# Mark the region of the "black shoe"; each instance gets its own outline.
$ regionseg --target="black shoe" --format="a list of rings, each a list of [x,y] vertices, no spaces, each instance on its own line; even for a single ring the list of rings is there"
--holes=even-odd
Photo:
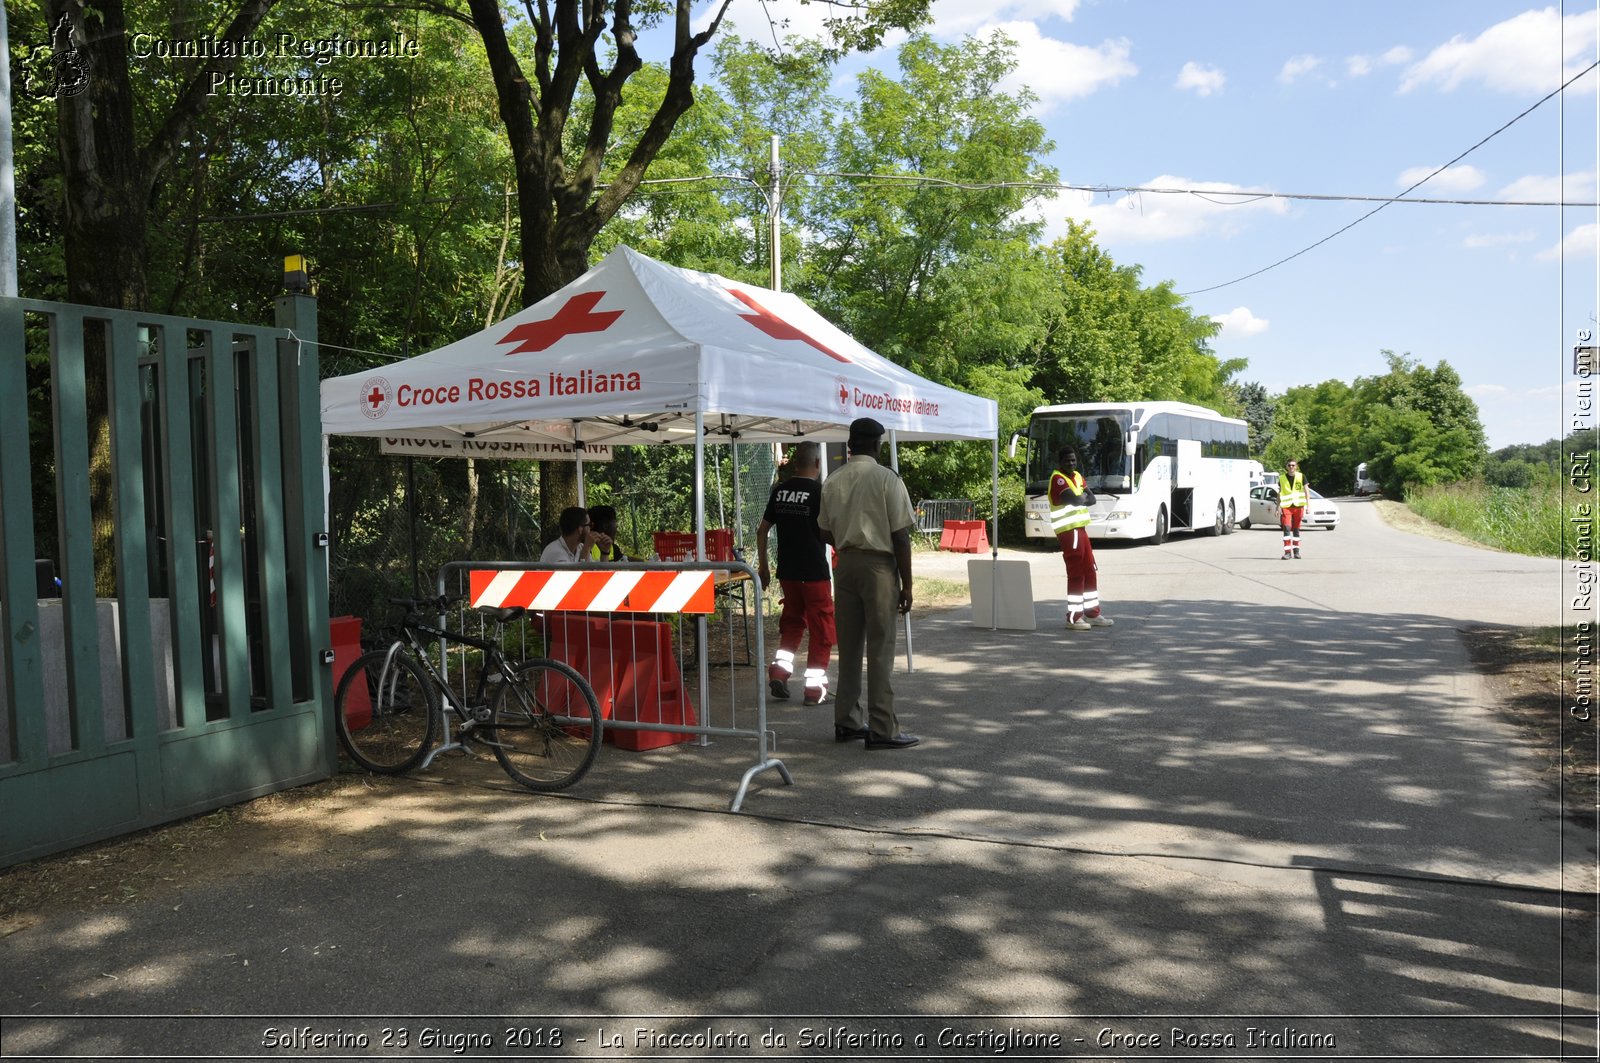
[[[874,733],[866,733],[865,738],[865,748],[869,750],[878,749],[900,749],[907,748],[917,745],[920,741],[919,737],[905,732],[901,732],[892,737],[881,737]]]
[[[835,724],[835,742],[845,742],[869,738],[869,731],[867,727],[855,728],[849,728]]]
[[[803,705],[808,706],[813,706],[831,703],[833,699],[830,694],[823,692],[814,696],[808,692],[803,700]]]
[[[769,680],[769,691],[772,698],[779,700],[788,700],[790,696],[786,681],[783,679],[773,678]]]

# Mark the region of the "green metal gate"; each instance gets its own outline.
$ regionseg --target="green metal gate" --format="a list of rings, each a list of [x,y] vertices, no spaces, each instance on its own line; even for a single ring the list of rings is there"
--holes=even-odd
[[[276,327],[249,326],[0,297],[0,810],[0,866],[328,777],[336,768],[329,690],[326,544],[314,299],[287,294],[278,299]],[[30,453],[30,416],[50,422],[51,453]],[[52,564],[59,573],[59,592],[47,574]]]

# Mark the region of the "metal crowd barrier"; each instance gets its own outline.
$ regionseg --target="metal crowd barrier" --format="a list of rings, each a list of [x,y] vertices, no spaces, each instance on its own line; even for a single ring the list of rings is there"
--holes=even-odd
[[[644,601],[644,573],[714,573],[713,609],[728,602],[730,588],[759,587],[753,569],[743,561],[717,561],[557,564],[521,561],[451,562],[441,568],[437,582],[438,594],[468,595],[457,621],[462,629],[486,633],[493,626],[486,613],[473,608],[470,572],[506,573],[493,587],[509,587],[518,573],[551,573],[532,595],[523,584],[511,597],[485,604],[526,605],[530,613],[512,634],[523,656],[547,656],[570,663],[588,678],[601,704],[605,732],[623,749],[644,749],[673,743],[671,736],[691,736],[702,747],[713,737],[756,739],[757,762],[743,774],[729,811],[739,811],[755,774],[775,769],[787,785],[794,781],[784,762],[772,756],[776,739],[768,728],[762,595],[754,594],[755,657],[750,658],[747,627],[744,662],[734,661],[735,623],[743,619],[743,607],[726,606],[726,661],[712,661],[707,613],[688,617],[670,601]],[[740,667],[743,663],[755,696],[755,718],[740,720]],[[712,706],[712,668],[727,666],[727,704]],[[687,700],[688,664],[692,655],[698,700]],[[456,679],[445,661],[444,674],[465,693],[469,680],[463,668]]]
[[[975,504],[972,500],[948,499],[926,499],[916,503],[914,509],[916,531],[927,534],[940,534],[947,520],[974,520]]]

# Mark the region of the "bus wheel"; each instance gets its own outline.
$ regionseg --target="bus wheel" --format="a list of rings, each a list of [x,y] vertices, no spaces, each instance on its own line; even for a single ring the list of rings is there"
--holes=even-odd
[[[1235,505],[1230,499],[1227,505],[1227,516],[1223,527],[1222,534],[1226,535],[1231,534],[1234,529],[1236,516]]]
[[[1226,509],[1224,504],[1220,499],[1217,506],[1215,521],[1210,533],[1214,537],[1219,537],[1224,534],[1227,523]]]
[[[1155,530],[1152,540],[1153,545],[1161,545],[1166,541],[1168,529],[1168,519],[1165,507],[1161,507],[1158,511]]]

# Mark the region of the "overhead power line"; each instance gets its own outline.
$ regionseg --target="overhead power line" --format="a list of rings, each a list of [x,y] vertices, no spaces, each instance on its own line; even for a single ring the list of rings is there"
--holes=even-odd
[[[1223,206],[1244,205],[1269,199],[1330,202],[1377,202],[1383,204],[1532,207],[1598,207],[1600,201],[1459,199],[1389,196],[1253,191],[1233,191],[1211,188],[1157,187],[1130,185],[1086,185],[1052,182],[961,182],[915,175],[818,172],[797,171],[791,176],[925,184],[965,191],[1012,189],[1044,191],[1074,191],[1098,194],[1126,193],[1194,196]],[[433,197],[409,202],[396,201],[288,209],[241,214],[201,216],[199,222],[213,224],[307,216],[396,211],[420,206],[445,205],[484,198],[480,196]],[[738,175],[705,175],[693,177],[645,180],[639,183],[644,195],[682,194],[667,187],[709,182],[750,182],[749,178]],[[513,198],[517,193],[509,192],[504,198]]]
[[[1185,298],[1218,290],[1257,276],[1276,268],[1324,244],[1371,217],[1394,202],[1399,201],[1409,193],[1476,150],[1553,98],[1564,92],[1566,88],[1599,66],[1598,59],[1558,87],[1470,147],[1410,186],[1392,200],[1384,202],[1351,222],[1310,245],[1269,265],[1235,279],[1201,289],[1180,293]]]
[[[1122,193],[1189,195],[1223,205],[1242,205],[1269,199],[1340,202],[1344,201],[1441,205],[1567,207],[1600,206],[1600,202],[1587,202],[1548,200],[1500,200],[1405,197],[1405,192],[1392,196],[1304,193],[1209,188],[1091,185],[1054,182],[962,182],[916,175],[810,171],[796,171],[796,176],[926,184],[970,191],[1009,189],[1048,191],[1076,191],[1100,194]],[[1211,197],[1228,197],[1226,201]]]
[[[1377,207],[1306,248],[1242,277],[1183,295],[1200,294],[1239,283],[1292,260],[1339,235],[1392,204],[1485,206],[1596,207],[1599,203],[1591,201],[1541,200],[1498,200],[1409,197],[1410,193],[1488,142],[1600,65],[1598,60],[1466,150],[1394,196],[1281,192],[1215,189],[1023,181],[967,182],[910,174],[815,171],[793,171],[790,177],[915,184],[969,191],[1012,190],[1039,191],[1077,191],[1095,194],[1121,193],[1194,196],[1219,205],[1244,205],[1269,199],[1330,202],[1377,202]],[[448,205],[484,197],[477,195],[422,199],[410,203],[392,202],[300,208],[229,215],[206,215],[197,220],[202,223],[222,223],[332,214],[393,211],[426,205]],[[756,183],[752,177],[740,174],[710,174],[673,178],[647,179],[640,182],[641,188],[709,182]],[[513,198],[516,192],[504,192],[504,198]]]

